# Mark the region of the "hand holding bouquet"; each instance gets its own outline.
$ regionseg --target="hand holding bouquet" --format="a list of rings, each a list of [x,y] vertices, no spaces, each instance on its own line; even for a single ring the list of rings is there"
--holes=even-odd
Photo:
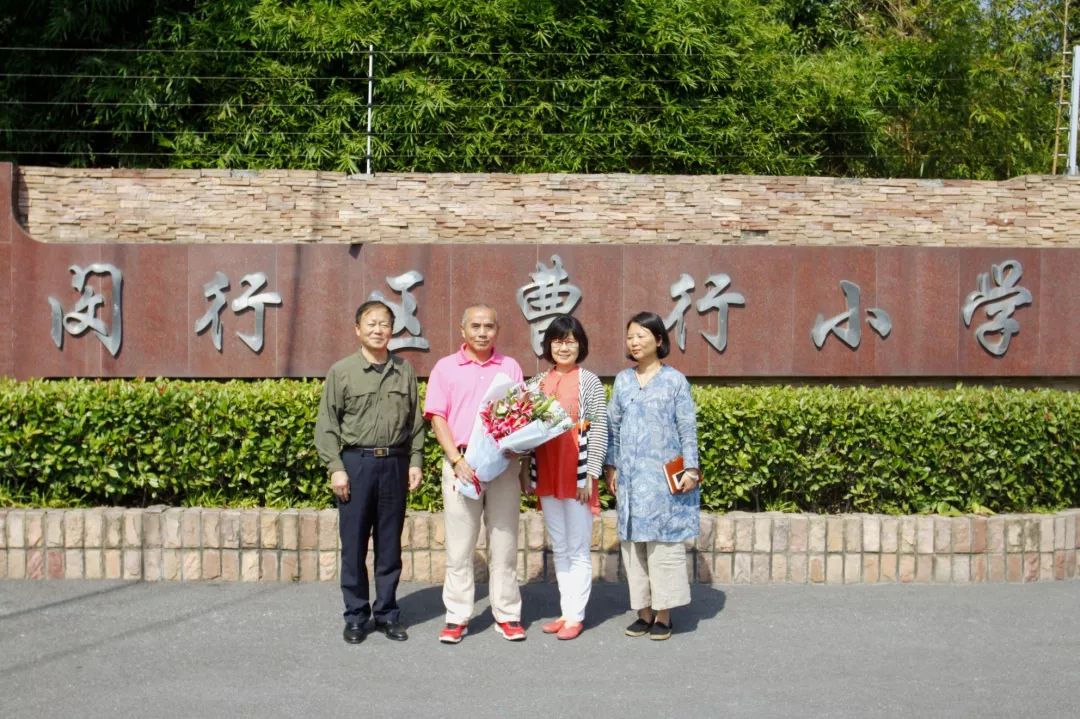
[[[505,471],[510,461],[505,454],[527,452],[571,429],[575,424],[554,398],[547,397],[537,387],[515,382],[505,375],[498,374],[485,394],[471,434],[465,458],[474,471],[473,481],[459,485],[462,494],[475,500],[483,492],[483,483],[490,481]]]

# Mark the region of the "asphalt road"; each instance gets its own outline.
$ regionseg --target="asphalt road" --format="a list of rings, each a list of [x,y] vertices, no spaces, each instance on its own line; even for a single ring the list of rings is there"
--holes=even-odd
[[[517,717],[815,717],[1080,717],[1080,581],[1025,585],[919,586],[695,586],[693,604],[674,613],[676,634],[667,642],[625,638],[621,629],[632,620],[624,585],[595,585],[585,632],[575,641],[561,642],[538,631],[540,622],[558,614],[557,592],[550,584],[523,587],[528,641],[511,644],[492,631],[490,612],[481,611],[462,645],[444,646],[435,640],[443,618],[439,586],[402,585],[401,601],[411,640],[397,644],[376,633],[355,647],[341,641],[340,595],[333,584],[131,583],[101,581],[0,581],[0,718],[31,717]]]

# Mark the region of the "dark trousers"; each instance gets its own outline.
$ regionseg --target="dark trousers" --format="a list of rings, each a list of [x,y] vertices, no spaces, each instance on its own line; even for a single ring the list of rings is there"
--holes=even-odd
[[[358,452],[346,450],[342,455],[350,486],[350,499],[346,502],[338,502],[341,545],[341,564],[340,581],[345,607],[344,618],[347,623],[367,621],[372,615],[379,622],[399,621],[399,614],[396,592],[401,572],[401,537],[406,509],[408,457],[381,457],[361,456]],[[369,604],[369,591],[366,558],[369,539],[374,536],[374,577],[376,598],[373,606]]]

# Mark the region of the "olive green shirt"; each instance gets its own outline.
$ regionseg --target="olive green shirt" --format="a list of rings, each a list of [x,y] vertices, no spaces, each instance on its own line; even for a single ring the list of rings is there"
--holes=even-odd
[[[425,426],[418,395],[416,374],[410,363],[391,354],[382,374],[365,358],[360,350],[332,365],[326,378],[318,411],[314,437],[317,452],[330,473],[345,469],[340,454],[347,447],[393,447],[405,445],[409,450],[410,467],[422,467]]]

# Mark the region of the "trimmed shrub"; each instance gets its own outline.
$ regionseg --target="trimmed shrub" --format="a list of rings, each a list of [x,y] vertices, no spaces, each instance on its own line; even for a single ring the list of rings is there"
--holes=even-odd
[[[706,509],[900,513],[972,511],[1016,512],[1080,506],[1080,393],[1047,390],[790,387],[695,387]],[[322,382],[286,380],[212,382],[172,380],[75,380],[19,382],[0,379],[0,504],[64,505],[330,506],[332,497],[311,439]],[[411,508],[433,510],[441,508],[437,444],[429,431],[423,487],[409,498]]]
[[[899,388],[696,388],[700,446],[706,482],[703,507],[713,510],[739,509],[826,512],[936,513],[1044,510],[1080,506],[1080,394],[1060,391],[966,388],[948,390]]]

